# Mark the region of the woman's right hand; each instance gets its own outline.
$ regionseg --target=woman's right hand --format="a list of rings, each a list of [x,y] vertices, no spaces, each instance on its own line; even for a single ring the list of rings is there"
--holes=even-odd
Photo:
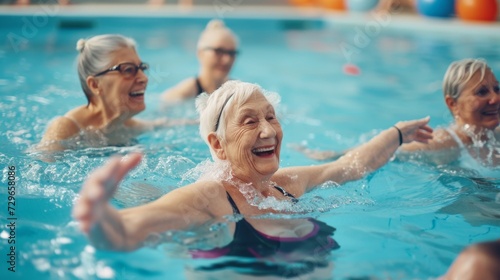
[[[433,130],[428,124],[430,120],[430,116],[424,118],[416,120],[398,122],[395,126],[401,133],[402,139],[402,143],[410,143],[414,141],[422,143],[427,143],[433,139]]]
[[[121,157],[116,156],[111,159],[103,166],[93,171],[88,177],[84,183],[81,190],[80,195],[73,208],[73,217],[80,222],[80,227],[82,231],[88,234],[94,225],[109,216],[105,213],[110,209],[108,202],[115,192],[120,182],[125,176],[129,172],[141,162],[142,155],[138,153],[134,153]]]

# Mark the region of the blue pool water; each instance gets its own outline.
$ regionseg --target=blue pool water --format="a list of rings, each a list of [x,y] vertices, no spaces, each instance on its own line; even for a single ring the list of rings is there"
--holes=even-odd
[[[97,148],[59,153],[54,163],[40,161],[37,154],[25,151],[39,141],[48,122],[71,108],[86,103],[77,79],[75,67],[75,44],[78,39],[104,33],[120,33],[137,39],[141,59],[152,64],[147,94],[147,110],[139,117],[150,119],[162,116],[195,117],[194,102],[189,102],[167,110],[160,105],[159,93],[182,79],[196,74],[198,67],[195,55],[196,37],[210,18],[204,17],[171,18],[48,16],[44,21],[28,15],[13,16],[1,15],[0,36],[3,40],[0,52],[0,165],[2,169],[0,212],[0,279],[189,279],[188,270],[199,263],[184,256],[186,247],[175,243],[146,248],[130,253],[95,251],[80,232],[69,214],[86,175],[113,154],[141,150],[145,155],[144,161],[127,177],[112,203],[118,207],[129,207],[150,201],[197,178],[191,170],[210,157],[209,152],[194,126],[167,129],[140,136],[137,146]],[[431,116],[431,126],[444,126],[452,119],[443,102],[440,88],[442,76],[451,61],[467,57],[484,57],[495,73],[500,74],[500,41],[481,34],[460,37],[452,34],[436,34],[429,31],[403,31],[386,26],[346,60],[342,46],[353,45],[357,27],[320,19],[300,18],[274,19],[258,18],[227,18],[225,23],[241,37],[241,51],[232,74],[234,78],[257,83],[266,89],[280,92],[282,99],[280,114],[285,136],[282,151],[282,166],[307,165],[316,163],[290,148],[288,144],[301,143],[313,148],[340,150],[360,143],[398,121]],[[468,244],[498,238],[500,234],[499,202],[499,176],[488,177],[474,170],[466,170],[455,167],[437,167],[414,161],[393,161],[364,179],[339,186],[328,184],[308,195],[304,200],[317,209],[311,215],[337,228],[334,238],[342,247],[332,253],[333,269],[326,278],[345,279],[357,277],[380,279],[433,279],[443,274],[459,252]],[[16,272],[8,271],[9,236],[8,217],[16,217]],[[7,203],[8,165],[16,168],[15,212],[9,216]],[[355,64],[362,70],[359,76],[346,75],[341,68],[347,63]],[[26,22],[39,24],[30,31]]]

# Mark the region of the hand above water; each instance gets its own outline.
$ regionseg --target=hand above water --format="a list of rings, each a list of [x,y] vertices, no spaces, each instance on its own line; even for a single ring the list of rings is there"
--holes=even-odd
[[[92,172],[85,181],[81,190],[80,195],[73,208],[73,217],[80,222],[80,227],[82,231],[88,234],[94,225],[103,221],[110,217],[115,211],[108,202],[117,189],[120,182],[128,173],[140,163],[142,156],[139,152],[122,157],[116,156],[109,160],[106,164]]]
[[[415,141],[423,143],[427,143],[428,141],[433,139],[433,133],[432,135],[433,129],[427,124],[430,120],[430,116],[424,118],[416,120],[398,122],[395,126],[401,131],[402,135],[402,139],[403,143],[409,143]]]

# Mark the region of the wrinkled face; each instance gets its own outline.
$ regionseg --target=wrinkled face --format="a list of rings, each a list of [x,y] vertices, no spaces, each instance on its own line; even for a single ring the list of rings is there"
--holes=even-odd
[[[275,112],[273,107],[261,93],[257,91],[248,101],[238,108],[232,107],[228,109],[227,115],[226,138],[222,145],[226,159],[231,163],[233,173],[237,178],[251,180],[256,178],[269,177],[273,175],[279,168],[279,159],[281,143],[283,136],[281,126],[276,117]]]
[[[145,108],[144,96],[148,81],[148,78],[142,70],[138,70],[136,75],[125,75],[118,71],[111,71],[97,77],[99,95],[106,108],[114,111],[118,111],[121,113],[128,113],[134,115],[144,110]],[[131,63],[138,66],[142,63],[136,52],[133,48],[123,48],[112,53],[112,59],[108,68],[124,63]],[[126,70],[128,68],[122,68]]]
[[[466,85],[456,100],[448,100],[451,97],[447,97],[447,102],[449,108],[455,117],[457,124],[462,125],[466,124],[473,125],[479,128],[495,129],[500,124],[500,100],[499,83],[490,69],[487,69],[483,80],[480,80],[481,73],[479,71],[475,73]]]
[[[218,32],[215,32],[208,42],[206,43],[206,47],[198,51],[198,56],[202,70],[210,74],[215,79],[222,80],[227,78],[235,61],[237,48],[235,40],[230,33],[222,31]]]

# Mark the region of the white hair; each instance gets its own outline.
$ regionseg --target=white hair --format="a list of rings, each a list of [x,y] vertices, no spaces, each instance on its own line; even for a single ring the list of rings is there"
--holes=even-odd
[[[480,71],[481,74],[480,81],[484,78],[486,70],[490,68],[489,67],[484,59],[474,59],[468,58],[451,63],[446,72],[444,77],[443,84],[443,90],[444,96],[449,96],[456,100],[460,95],[465,86],[470,80],[477,71]]]
[[[234,41],[237,47],[239,43],[238,37],[230,30],[232,29],[227,28],[223,21],[216,19],[212,19],[207,25],[203,31],[200,35],[197,45],[197,49],[200,50],[208,47],[212,47],[210,43],[216,39],[213,38],[219,38],[220,36],[227,35],[231,37]]]
[[[92,94],[91,90],[89,89],[86,81],[87,77],[94,75],[99,72],[103,71],[107,67],[109,67],[112,59],[111,53],[123,48],[136,48],[136,43],[133,39],[117,34],[106,34],[92,37],[88,39],[80,39],[77,43],[76,49],[79,53],[77,60],[77,68],[81,86],[89,103],[90,103]]]
[[[196,99],[196,107],[200,117],[200,126],[199,128],[201,136],[210,148],[210,151],[214,160],[218,159],[211,147],[208,141],[208,136],[211,132],[215,132],[219,139],[224,140],[226,135],[226,120],[228,108],[235,107],[240,107],[250,99],[255,94],[262,94],[267,100],[276,110],[280,100],[280,96],[276,93],[263,90],[259,85],[235,80],[231,80],[226,82],[219,88],[211,94],[203,93]]]

